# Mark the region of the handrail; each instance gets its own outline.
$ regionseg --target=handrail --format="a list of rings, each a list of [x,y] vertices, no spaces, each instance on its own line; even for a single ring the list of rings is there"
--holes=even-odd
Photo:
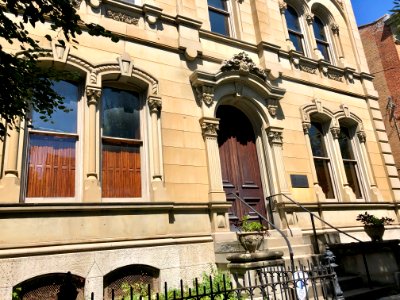
[[[230,192],[231,193],[227,193],[227,195],[232,195],[246,206],[255,213],[261,218],[265,221],[271,226],[279,232],[284,239],[287,245],[289,252],[291,266],[292,270],[295,270],[294,263],[294,254],[293,249],[289,240],[285,234],[271,222],[265,217],[261,214],[254,208],[247,203],[240,197],[234,193]]]
[[[363,243],[363,241],[345,232],[333,225],[324,220],[306,208],[298,202],[294,200],[285,194],[283,193],[278,193],[265,197],[270,200],[269,201],[274,197],[277,196],[281,195],[305,211],[310,214],[313,229],[313,233],[315,241],[314,240],[315,244],[314,251],[316,250],[317,254],[319,254],[319,250],[314,218],[316,218],[322,222],[338,232],[343,234],[359,242],[359,243]],[[370,274],[366,257],[364,251],[363,254],[363,260],[366,273],[369,286],[372,287],[372,283]],[[270,206],[271,206],[271,202],[270,201]]]

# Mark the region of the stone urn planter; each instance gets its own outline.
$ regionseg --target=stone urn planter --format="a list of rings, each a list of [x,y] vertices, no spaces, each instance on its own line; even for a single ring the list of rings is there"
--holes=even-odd
[[[254,231],[252,232],[237,232],[237,236],[240,243],[246,251],[246,253],[253,253],[257,251],[260,247],[263,242],[264,238],[264,232],[260,231]]]
[[[384,225],[365,225],[364,228],[365,231],[372,241],[382,241],[382,239],[385,229]]]

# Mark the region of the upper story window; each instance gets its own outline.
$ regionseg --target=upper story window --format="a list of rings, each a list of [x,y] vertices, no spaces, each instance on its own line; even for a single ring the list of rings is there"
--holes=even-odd
[[[304,49],[304,45],[303,43],[304,37],[301,28],[299,20],[299,16],[295,9],[294,10],[291,6],[287,6],[287,8],[285,11],[285,17],[289,35],[289,37],[294,46],[296,50],[297,51],[304,54],[305,53]]]
[[[332,181],[332,167],[330,159],[328,153],[326,145],[325,137],[325,133],[323,129],[323,124],[318,122],[311,122],[311,126],[309,130],[309,135],[313,158],[315,168],[319,185],[322,189],[325,195],[325,197],[330,199],[335,198],[334,188]]]
[[[34,111],[32,114],[32,128],[29,132],[27,144],[27,180],[26,197],[75,197],[76,175],[76,146],[78,139],[77,121],[78,113],[78,102],[80,98],[79,88],[77,84],[65,81],[61,81],[53,83],[53,89],[60,95],[64,97],[64,105],[67,110],[55,110],[49,120],[44,121],[44,116]]]
[[[318,17],[314,16],[313,27],[314,35],[315,37],[318,50],[320,51],[326,61],[330,62],[331,61],[330,54],[329,44],[326,33],[325,27],[321,20]]]
[[[342,126],[340,128],[340,133],[338,137],[339,146],[347,179],[348,184],[352,189],[357,199],[362,198],[362,194],[360,185],[358,164],[354,154],[352,142],[353,142],[353,136],[350,132],[349,128]]]
[[[230,27],[230,15],[228,9],[228,5],[227,0],[208,0],[208,8],[211,30],[213,32],[218,33],[227,36],[231,36]]]
[[[102,92],[101,106],[102,110],[101,114],[102,120],[102,172],[101,176],[102,188],[102,197],[107,198],[112,198],[141,197],[141,151],[142,143],[140,131],[140,102],[139,95],[135,92],[108,87],[105,87]]]

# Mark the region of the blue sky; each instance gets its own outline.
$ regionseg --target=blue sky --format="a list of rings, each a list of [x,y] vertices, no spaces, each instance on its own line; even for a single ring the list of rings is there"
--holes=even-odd
[[[386,13],[390,13],[389,10],[393,8],[394,4],[393,5],[393,0],[351,0],[357,23],[358,26],[367,24],[376,20],[382,16]]]

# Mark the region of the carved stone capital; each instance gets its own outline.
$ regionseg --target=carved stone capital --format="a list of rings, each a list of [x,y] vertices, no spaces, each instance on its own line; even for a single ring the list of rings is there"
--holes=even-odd
[[[210,86],[203,85],[198,87],[197,86],[196,92],[197,90],[198,97],[200,101],[200,102],[204,102],[207,106],[209,106],[213,103],[214,99],[214,87]]]
[[[87,97],[87,101],[88,105],[97,105],[100,99],[101,95],[101,90],[100,88],[92,87],[87,87],[86,92]]]
[[[303,122],[302,125],[304,133],[304,134],[308,134],[309,132],[310,127],[311,129],[311,123],[309,122]]]
[[[314,15],[310,13],[307,13],[305,16],[306,22],[307,20],[308,25],[312,25],[314,20]]]
[[[148,100],[148,104],[151,113],[159,113],[157,112],[161,111],[162,106],[162,102],[160,98],[159,97],[151,96],[150,96]]]
[[[215,118],[208,118],[204,117],[199,120],[202,131],[203,136],[206,137],[214,137],[216,138],[218,134],[217,132],[219,129],[219,119]]]
[[[332,33],[336,35],[340,34],[339,33],[339,25],[335,23],[334,22],[331,26]]]
[[[281,14],[284,14],[287,8],[287,3],[283,1],[280,1],[279,3],[279,7]]]
[[[330,130],[332,135],[334,139],[338,139],[340,132],[340,128],[338,127],[332,127]]]
[[[360,142],[361,143],[365,143],[366,141],[366,135],[365,131],[358,131],[357,134],[358,138]]]
[[[269,127],[271,128],[268,128],[268,132],[267,133],[269,141],[271,144],[282,145],[283,143],[283,136],[282,129],[273,128]]]

